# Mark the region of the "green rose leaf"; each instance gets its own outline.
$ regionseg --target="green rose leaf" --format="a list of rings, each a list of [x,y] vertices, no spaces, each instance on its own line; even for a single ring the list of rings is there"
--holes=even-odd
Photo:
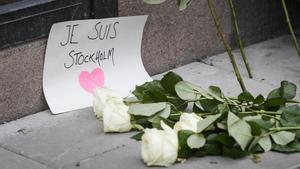
[[[204,111],[203,107],[202,107],[200,102],[199,101],[195,101],[197,102],[194,102],[193,107],[193,112],[198,113],[203,113]]]
[[[295,149],[295,151],[298,151],[299,153],[300,149],[300,142],[299,141],[297,142],[293,142],[287,145],[290,146],[288,147]]]
[[[235,145],[235,140],[230,136],[226,133],[220,133],[217,137],[218,142],[219,142],[227,147],[233,147],[234,143]]]
[[[148,120],[148,121],[152,123],[152,126],[153,128],[162,129],[161,126],[161,121],[162,121],[170,127],[171,127],[172,129],[175,124],[174,122],[168,119],[162,118],[164,117],[156,116],[155,117]]]
[[[267,98],[268,100],[271,99],[276,99],[280,98],[282,99],[289,100],[293,99],[296,95],[297,86],[294,84],[290,82],[286,81],[282,81],[281,83],[281,87],[277,89],[272,90],[269,94]]]
[[[227,124],[229,135],[231,135],[241,147],[243,151],[251,141],[253,137],[252,138],[251,130],[251,126],[245,121],[241,119],[234,114],[230,112],[228,114]]]
[[[277,107],[284,106],[286,102],[286,100],[281,98],[272,98],[274,99],[269,99],[265,101],[264,106],[267,108]]]
[[[255,99],[254,98],[251,94],[252,93],[246,92],[241,93],[238,97],[238,100],[241,101],[254,102]]]
[[[298,105],[294,105],[286,107],[285,107],[279,110],[282,112],[280,122],[283,126],[299,126],[300,122],[300,109]]]
[[[276,99],[281,98],[280,89],[280,88],[276,89],[275,89],[270,92],[267,97],[267,100],[274,99]]]
[[[166,120],[169,116],[171,112],[171,107],[168,103],[165,108],[165,109],[158,113],[159,116],[165,118]]]
[[[146,88],[140,86],[136,86],[134,91],[132,92],[136,97],[137,99],[142,100],[144,95],[144,90],[145,92]]]
[[[255,98],[254,103],[256,104],[260,104],[264,103],[265,100],[263,96],[261,95],[259,95]]]
[[[214,99],[213,100],[205,99],[206,100],[202,100],[198,102],[202,105],[201,106],[205,112],[216,113],[221,112],[219,111],[220,109],[218,108],[222,108],[218,106],[223,103],[219,101]],[[196,104],[198,104],[197,102]]]
[[[272,143],[270,137],[271,136],[265,136],[261,138],[260,139],[258,142],[258,143],[260,146],[264,151],[265,152],[270,151],[272,147]]]
[[[288,153],[300,152],[300,142],[293,142],[289,144],[284,146],[283,145],[273,144],[272,146],[272,150],[275,151],[279,152]]]
[[[166,97],[165,93],[164,93],[159,90],[153,89],[151,89],[146,92],[149,92],[151,99],[155,102],[165,102],[167,101],[167,97]]]
[[[175,85],[179,82],[184,80],[177,74],[173,72],[168,72],[161,80],[161,82],[160,82],[164,89],[169,93],[175,96],[177,96],[175,89]]]
[[[182,99],[188,101],[194,101],[199,100],[201,96],[202,96],[209,99],[213,99],[205,90],[200,87],[188,82],[184,81],[179,81],[175,86],[175,90],[178,96]]]
[[[152,117],[148,119],[149,122],[154,123],[155,119],[156,121],[158,117],[161,117],[162,119],[166,119],[170,116],[171,110],[171,106],[167,104],[165,108],[159,112],[157,113]],[[160,121],[157,121],[157,122],[160,127]],[[156,126],[155,128],[157,128]]]
[[[249,124],[251,128],[251,132],[253,136],[257,136],[261,135],[262,131],[260,125],[253,121],[248,121],[248,125]]]
[[[218,134],[212,133],[213,134],[209,134],[206,138],[206,141],[205,145],[201,148],[195,151],[195,155],[199,157],[201,157],[207,155],[221,155],[222,153],[222,148],[221,144],[219,144],[217,140]]]
[[[200,120],[197,124],[197,132],[200,133],[207,128],[217,120],[221,115],[222,114],[215,114],[217,115],[212,115],[207,117],[204,119]]]
[[[143,0],[144,3],[151,4],[160,4],[166,1],[167,0]]]
[[[177,94],[180,98],[184,100],[191,101],[200,99],[201,95],[196,93],[193,89],[189,84],[188,82],[183,81],[178,83],[175,86],[175,90]]]
[[[141,141],[142,137],[144,133],[145,132],[138,132],[138,133],[134,135],[131,137],[129,138],[136,140],[137,141]]]
[[[293,99],[296,95],[297,86],[294,84],[287,81],[282,81],[281,84],[281,89],[280,87],[281,91],[280,89],[281,97],[283,98],[289,100]]]
[[[271,129],[272,125],[269,121],[267,121],[260,119],[253,119],[249,121],[254,122],[262,128],[260,129],[269,130],[270,127]]]
[[[133,115],[147,116],[148,117],[153,115],[166,108],[167,104],[164,102],[160,102],[162,103],[154,103],[138,104],[133,104],[129,106],[129,108],[128,112]]]
[[[253,138],[249,144],[248,148],[247,146],[247,151],[250,152],[257,151],[255,150],[258,145],[258,143],[261,137],[257,136],[253,136]]]
[[[219,113],[223,114],[229,111],[229,108],[227,104],[225,103],[223,104],[219,104],[217,107]]]
[[[219,144],[215,144],[207,143],[209,144],[205,144],[204,147],[201,148],[197,151],[195,153],[196,156],[201,157],[207,155],[221,155],[222,153],[222,146]]]
[[[155,80],[151,82],[147,82],[140,86],[136,86],[135,90],[132,92],[138,99],[144,103],[162,102],[165,102],[167,99],[164,88],[162,86],[158,80]]]
[[[190,136],[189,137],[187,140],[187,145],[192,149],[196,148],[197,149],[204,146],[206,141],[204,135],[199,133],[195,133],[197,134],[194,134]]]
[[[223,146],[223,155],[226,156],[230,157],[234,159],[242,158],[248,155],[248,153],[244,151],[239,148],[235,147],[233,148],[229,148],[225,146]]]
[[[295,139],[295,134],[291,132],[285,131],[278,131],[280,132],[272,133],[271,136],[272,138],[276,144],[282,145],[286,145],[291,142]]]
[[[189,130],[181,130],[179,131],[178,132],[178,138],[179,142],[178,155],[179,158],[186,158],[190,156],[191,150],[188,145],[187,142],[187,141],[190,136],[194,134],[195,133]]]
[[[182,100],[178,97],[168,97],[167,101],[168,99],[168,103],[169,102],[176,107],[176,109],[183,111],[186,109],[187,105],[188,105],[186,101]]]
[[[210,94],[209,92],[209,94],[215,99],[221,102],[224,102],[224,96],[220,88],[216,86],[210,86],[209,89]]]
[[[296,134],[295,138],[298,140],[300,140],[300,130],[296,130],[292,132]]]

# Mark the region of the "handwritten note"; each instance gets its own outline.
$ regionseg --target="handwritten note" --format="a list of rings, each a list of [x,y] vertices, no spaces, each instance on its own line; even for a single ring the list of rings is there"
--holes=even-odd
[[[43,77],[43,90],[48,104],[53,114],[57,114],[69,111],[83,108],[91,106],[93,98],[92,93],[94,86],[100,87],[105,86],[113,89],[117,91],[125,97],[134,89],[135,85],[139,85],[151,79],[147,72],[145,71],[141,57],[141,45],[143,30],[147,16],[134,16],[132,17],[124,17],[104,19],[83,20],[63,22],[54,24],[51,29],[48,40],[45,58]]]

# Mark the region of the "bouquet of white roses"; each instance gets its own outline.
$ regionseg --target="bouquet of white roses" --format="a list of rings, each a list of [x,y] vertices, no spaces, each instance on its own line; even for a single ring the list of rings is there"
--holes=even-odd
[[[265,99],[261,94],[255,97],[248,92],[243,92],[236,98],[227,98],[217,86],[210,86],[208,91],[205,90],[198,86],[186,81],[173,72],[169,72],[160,80],[155,80],[136,87],[133,92],[135,99],[127,98],[123,100],[118,94],[106,88],[100,88],[95,91],[94,96],[94,110],[97,117],[103,118],[104,128],[104,132],[121,132],[133,130],[141,130],[131,138],[142,141],[142,157],[145,163],[149,166],[168,166],[179,160],[186,159],[192,156],[218,155],[227,156],[234,158],[240,158],[252,154],[258,154],[272,150],[287,153],[296,152],[300,152],[300,109],[297,101],[293,100],[296,95],[296,85],[286,81],[282,82],[280,87],[271,91]]]

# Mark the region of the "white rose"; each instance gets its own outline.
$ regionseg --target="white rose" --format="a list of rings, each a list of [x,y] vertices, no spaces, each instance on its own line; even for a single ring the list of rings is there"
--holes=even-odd
[[[100,88],[96,88],[93,94],[94,95],[93,106],[95,114],[97,118],[101,118],[102,116],[103,110],[105,106],[108,102],[121,103],[123,103],[123,99],[119,94],[112,90],[104,87]]]
[[[121,103],[112,102],[108,102],[105,106],[103,110],[103,116],[104,132],[126,132],[131,130],[130,116],[128,112],[128,106],[126,106],[123,102]]]
[[[194,113],[184,113],[180,116],[180,120],[174,125],[174,130],[178,132],[178,131],[183,130],[190,130],[196,132],[197,132],[197,123],[201,120],[203,119]]]
[[[178,150],[178,138],[176,132],[173,130],[168,126],[161,121],[161,127],[165,130],[159,130],[155,128],[150,129],[146,129],[144,130],[144,134],[142,137],[142,157],[145,163],[149,166],[169,166],[175,162],[177,158]]]
[[[97,118],[103,118],[104,130],[104,132],[126,132],[131,130],[130,116],[128,112],[129,107],[124,104],[123,99],[119,94],[112,90],[104,87],[102,88],[96,88],[93,94],[94,94],[94,98],[93,105],[94,111]]]

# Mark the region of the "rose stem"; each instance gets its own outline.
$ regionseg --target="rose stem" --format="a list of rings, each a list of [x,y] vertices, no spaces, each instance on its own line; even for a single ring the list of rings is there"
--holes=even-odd
[[[292,130],[300,130],[300,126],[296,126],[294,127],[286,127],[272,128],[268,129],[271,131],[279,131]]]
[[[290,33],[292,37],[294,45],[297,51],[298,56],[300,57],[300,49],[298,44],[297,39],[295,35],[295,33],[293,29],[292,24],[291,24],[289,15],[285,1],[286,0],[282,0],[282,3],[286,18],[287,23],[289,28]]]
[[[237,79],[243,91],[247,91],[246,90],[243,80],[241,76],[235,60],[234,56],[232,52],[232,50],[229,44],[227,39],[226,38],[222,28],[219,21],[220,20],[216,12],[216,9],[212,1],[213,0],[208,0],[209,9],[210,9],[213,19],[219,35],[226,49],[230,59]]]
[[[251,68],[248,62],[248,59],[244,51],[244,48],[242,40],[241,40],[239,28],[237,20],[236,13],[233,2],[232,0],[228,0],[228,5],[229,3],[232,18],[234,27],[234,32],[235,36],[237,39],[237,41],[239,45],[240,52],[242,56],[244,63],[246,67],[249,78],[253,78],[253,77],[252,73]]]

